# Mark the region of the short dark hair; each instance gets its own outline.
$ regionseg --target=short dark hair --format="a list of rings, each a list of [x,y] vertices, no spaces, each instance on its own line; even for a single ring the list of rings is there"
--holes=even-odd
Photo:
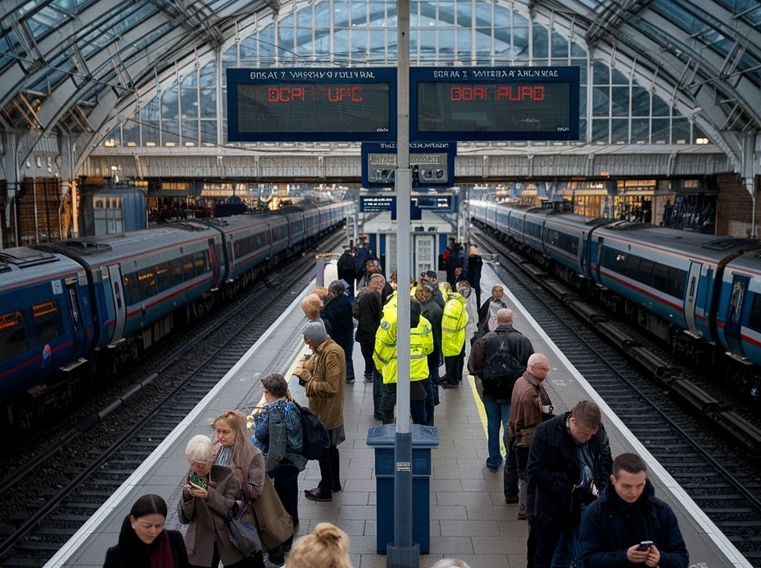
[[[288,383],[282,375],[274,373],[267,376],[261,380],[264,387],[274,396],[280,398],[285,397],[288,389]]]
[[[413,328],[418,327],[421,315],[421,304],[417,300],[413,299],[410,302],[410,327]]]
[[[643,459],[639,455],[632,453],[624,453],[619,455],[614,459],[612,467],[613,475],[618,479],[620,471],[625,471],[632,474],[636,474],[642,472],[647,472],[647,467]]]
[[[601,412],[599,406],[591,400],[581,400],[572,408],[571,417],[575,418],[590,428],[598,428],[601,420]]]
[[[333,293],[338,296],[345,293],[346,289],[344,284],[342,280],[337,280],[332,282],[329,286],[329,291]]]
[[[426,276],[430,278],[437,279],[438,279],[438,276],[436,272],[431,270],[425,273]]]

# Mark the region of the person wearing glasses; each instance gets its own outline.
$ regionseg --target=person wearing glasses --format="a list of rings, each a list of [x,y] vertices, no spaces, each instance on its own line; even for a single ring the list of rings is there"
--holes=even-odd
[[[508,478],[512,475],[517,476],[517,484],[519,488],[517,519],[525,521],[527,512],[527,475],[526,471],[529,452],[536,428],[541,422],[552,417],[553,409],[550,398],[542,383],[546,378],[550,369],[548,358],[542,354],[534,353],[528,359],[526,372],[516,382],[512,393],[508,429],[508,445],[507,464],[504,471],[506,496],[506,502],[511,503],[516,501],[507,494],[507,488],[513,486],[515,482]]]

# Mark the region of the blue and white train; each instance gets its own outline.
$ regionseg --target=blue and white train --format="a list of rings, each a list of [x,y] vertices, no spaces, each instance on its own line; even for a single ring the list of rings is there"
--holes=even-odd
[[[12,421],[28,422],[29,415],[19,416],[16,408],[23,407],[23,414],[43,412],[46,405],[65,403],[71,396],[75,381],[61,380],[62,373],[93,362],[101,353],[119,354],[107,358],[111,364],[147,348],[186,322],[205,313],[218,295],[231,295],[274,263],[300,250],[344,222],[352,205],[344,202],[286,209],[280,212],[236,216],[206,221],[190,221],[108,237],[75,239],[43,245],[0,250],[0,401]]]
[[[714,236],[656,227],[646,224],[603,220],[538,208],[523,209],[491,202],[477,201],[470,203],[471,217],[475,223],[523,249],[578,289],[592,290],[604,300],[624,307],[628,315],[665,340],[673,342],[678,334],[719,346],[729,356],[743,363],[761,365],[761,244],[758,240]],[[758,395],[758,384],[750,390]]]

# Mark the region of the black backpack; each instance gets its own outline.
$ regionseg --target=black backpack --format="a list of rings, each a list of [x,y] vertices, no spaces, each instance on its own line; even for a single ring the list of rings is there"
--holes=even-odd
[[[311,412],[308,408],[304,407],[293,401],[300,413],[302,429],[302,456],[309,460],[319,460],[330,445],[330,438],[327,430],[318,417]]]
[[[515,330],[509,330],[501,337],[499,348],[488,356],[484,362],[482,371],[483,375],[482,380],[485,393],[500,398],[510,398],[514,382],[526,371],[526,366],[522,365],[509,350],[508,334],[511,332],[520,333]]]

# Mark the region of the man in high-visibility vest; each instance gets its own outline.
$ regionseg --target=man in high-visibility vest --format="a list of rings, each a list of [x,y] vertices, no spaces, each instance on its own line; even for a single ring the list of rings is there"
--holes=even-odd
[[[466,298],[459,292],[466,286],[470,287],[465,281],[462,288],[458,283],[458,292],[451,292],[444,308],[442,318],[442,353],[445,359],[446,373],[445,379],[442,385],[443,388],[457,388],[462,378],[464,363],[464,355],[466,331],[468,320],[466,309]]]
[[[413,300],[410,304],[410,394],[412,421],[418,424],[426,424],[425,400],[428,392],[426,381],[429,376],[427,355],[433,351],[433,335],[430,322],[421,316],[421,305]],[[376,334],[375,349],[373,357],[376,367],[383,377],[383,394],[380,409],[384,424],[394,423],[394,407],[396,403],[397,379],[397,309],[395,304],[387,305],[380,325]]]

